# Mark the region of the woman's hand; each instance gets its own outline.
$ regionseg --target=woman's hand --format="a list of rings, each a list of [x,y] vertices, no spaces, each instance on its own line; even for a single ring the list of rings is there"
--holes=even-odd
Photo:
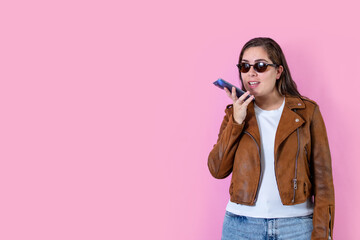
[[[224,88],[224,89],[229,97],[232,99],[233,103],[233,117],[236,123],[237,122],[238,124],[242,124],[245,119],[246,115],[247,109],[248,104],[254,99],[254,96],[249,97],[245,102],[244,99],[251,93],[248,91],[237,99],[235,87],[233,87],[231,92],[226,88]]]

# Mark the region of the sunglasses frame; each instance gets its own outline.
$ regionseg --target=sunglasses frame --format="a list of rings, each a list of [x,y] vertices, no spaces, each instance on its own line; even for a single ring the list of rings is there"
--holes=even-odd
[[[276,64],[271,64],[263,62],[256,62],[255,64],[243,63],[238,64],[236,65],[241,73],[247,73],[249,71],[250,71],[252,65],[254,69],[254,70],[259,73],[262,73],[266,71],[269,65],[270,66],[277,67],[280,65]],[[241,68],[241,64],[248,64],[250,66],[248,70],[245,72],[242,71]],[[254,65],[258,65],[259,64],[264,64],[266,66],[264,70],[265,71],[258,71],[259,69]]]

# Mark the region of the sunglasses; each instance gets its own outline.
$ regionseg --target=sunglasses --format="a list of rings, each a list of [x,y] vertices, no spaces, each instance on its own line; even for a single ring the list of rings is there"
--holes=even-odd
[[[258,62],[254,64],[245,63],[241,63],[236,65],[239,69],[239,71],[243,73],[247,73],[250,69],[252,65],[253,66],[255,71],[259,73],[265,72],[266,71],[268,66],[278,67],[278,65],[276,64],[270,64],[262,62]]]

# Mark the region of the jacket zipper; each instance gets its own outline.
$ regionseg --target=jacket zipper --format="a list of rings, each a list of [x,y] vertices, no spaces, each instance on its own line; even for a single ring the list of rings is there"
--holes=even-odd
[[[299,147],[300,149],[299,142],[299,129],[297,128],[298,145],[297,154],[296,153],[295,168],[295,172],[293,182],[293,189],[294,189],[293,193],[293,197],[292,201],[294,204],[295,198],[297,187],[297,167],[298,163]]]
[[[297,135],[298,145],[296,157],[295,164],[295,172],[293,182],[293,187],[294,191],[293,192],[293,196],[292,203],[296,202],[295,201],[295,197],[297,188],[297,171],[298,163],[298,159],[300,148],[300,143],[299,128],[297,128]],[[296,112],[296,108],[294,111]]]
[[[256,144],[258,151],[260,163],[260,170],[261,168],[261,157],[260,148],[254,137],[248,132],[246,131],[243,132],[247,134],[254,140],[254,141]],[[259,177],[258,182],[257,189],[255,197],[254,202],[256,202],[258,194],[258,190],[261,176],[261,171]]]

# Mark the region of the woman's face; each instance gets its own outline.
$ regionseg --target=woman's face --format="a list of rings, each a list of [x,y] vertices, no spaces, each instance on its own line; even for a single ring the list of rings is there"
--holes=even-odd
[[[250,91],[250,94],[256,97],[270,96],[274,94],[278,94],[276,86],[276,80],[280,78],[283,68],[282,66],[276,67],[278,68],[272,66],[268,66],[265,72],[259,73],[255,71],[253,65],[247,73],[241,73],[242,78],[244,86],[246,90]],[[267,53],[263,47],[251,47],[244,51],[243,57],[241,62],[244,63],[254,64],[258,62],[262,62],[270,64],[274,64],[269,58]]]

